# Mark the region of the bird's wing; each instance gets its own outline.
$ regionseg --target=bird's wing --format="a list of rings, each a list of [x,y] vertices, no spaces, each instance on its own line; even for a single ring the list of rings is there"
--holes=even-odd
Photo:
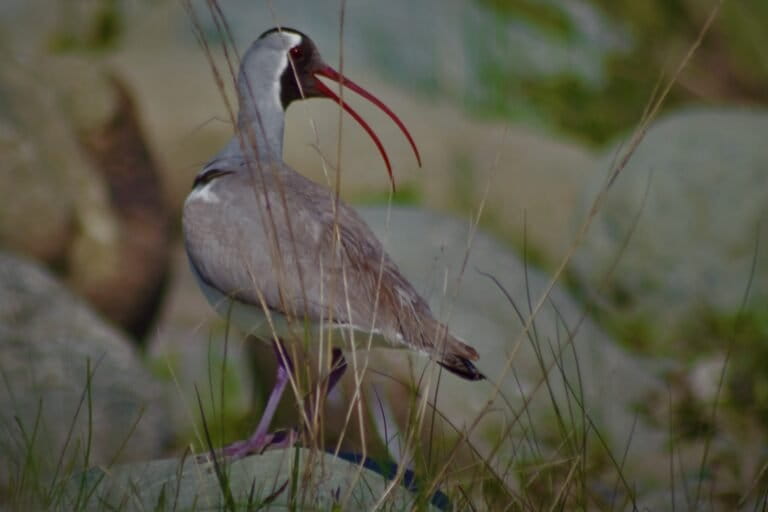
[[[357,326],[361,320],[365,330],[376,330],[383,333],[391,341],[430,354],[446,369],[466,379],[477,380],[484,378],[471,361],[478,360],[478,354],[473,348],[451,334],[445,325],[436,320],[427,303],[401,273],[370,229],[354,210],[339,201],[338,212],[333,221],[326,216],[325,225],[328,238],[325,242],[327,248],[335,242],[342,249],[335,260],[336,266],[328,270],[337,277],[325,286],[345,300],[335,302],[342,310],[337,313]],[[334,254],[333,249],[324,249],[323,253]]]
[[[205,283],[226,295],[261,308],[265,307],[292,318],[351,325],[366,331],[377,331],[391,341],[433,354],[446,362],[453,353],[462,360],[478,358],[475,351],[446,332],[445,326],[435,320],[426,302],[403,276],[384,250],[376,237],[356,212],[341,201],[336,203],[330,191],[296,173],[277,173],[272,178],[220,168],[210,183],[206,200],[187,200],[184,211],[185,239],[190,262]]]

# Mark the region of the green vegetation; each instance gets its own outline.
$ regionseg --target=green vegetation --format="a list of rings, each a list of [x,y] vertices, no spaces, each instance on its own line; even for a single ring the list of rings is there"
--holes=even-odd
[[[629,49],[619,48],[601,57],[604,79],[596,81],[568,69],[556,73],[534,74],[512,67],[519,63],[512,59],[506,68],[498,58],[490,58],[479,66],[480,78],[486,84],[482,94],[475,97],[469,105],[483,115],[515,119],[537,120],[543,125],[590,144],[599,145],[631,130],[639,120],[654,90],[663,76],[668,76],[693,41],[716,2],[686,2],[682,0],[652,0],[647,2],[596,0],[590,4],[610,16],[615,26],[626,26],[631,41]],[[664,103],[664,110],[670,110],[690,102],[749,104],[768,101],[768,55],[764,50],[768,45],[768,37],[764,28],[768,23],[768,3],[759,0],[725,2],[714,30],[708,35],[694,59]],[[565,9],[556,2],[532,2],[521,0],[476,0],[504,20],[525,21],[556,44],[577,44],[581,42],[573,21],[564,15]]]
[[[49,45],[52,52],[93,51],[104,51],[115,47],[122,33],[122,20],[120,9],[119,0],[98,0],[86,14],[88,18],[86,23],[82,23],[82,6],[77,6],[73,3],[61,2],[57,7],[60,13],[60,27],[52,36]]]
[[[389,204],[402,206],[417,205],[422,202],[422,192],[417,185],[409,183],[398,184],[394,193],[380,191],[359,193],[355,195],[355,203],[370,205],[376,205]]]

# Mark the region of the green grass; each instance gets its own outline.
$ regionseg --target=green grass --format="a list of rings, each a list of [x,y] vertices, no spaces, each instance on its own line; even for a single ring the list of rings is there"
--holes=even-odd
[[[615,24],[626,28],[631,38],[630,48],[604,56],[602,63],[604,79],[593,84],[577,74],[566,71],[552,75],[529,76],[497,59],[489,59],[478,67],[484,87],[481,92],[473,91],[470,110],[483,116],[529,122],[534,119],[546,128],[591,145],[602,145],[635,127],[661,77],[671,72],[672,62],[679,60],[695,39],[703,21],[717,2],[688,2],[681,0],[650,0],[642,3],[629,0],[595,0],[587,3],[611,17]],[[672,89],[665,99],[663,109],[669,110],[681,105],[702,101],[715,104],[753,105],[768,102],[768,58],[763,50],[768,42],[763,28],[768,22],[768,8],[762,0],[724,2],[716,27],[682,76],[681,84]],[[522,22],[540,31],[554,41],[569,42],[574,30],[557,2],[543,2],[496,0],[475,0],[493,12],[499,19]]]

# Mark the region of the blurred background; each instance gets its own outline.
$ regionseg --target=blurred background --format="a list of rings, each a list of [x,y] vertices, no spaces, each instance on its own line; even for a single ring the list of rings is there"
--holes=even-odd
[[[320,99],[293,105],[287,114],[285,160],[315,181],[332,184],[341,171],[342,196],[361,210],[407,276],[457,332],[479,349],[482,370],[501,386],[507,400],[469,436],[477,453],[504,470],[500,483],[548,496],[530,476],[536,464],[563,455],[557,406],[577,400],[602,440],[579,452],[588,459],[590,503],[613,503],[616,474],[622,470],[641,503],[654,509],[693,506],[703,494],[714,508],[727,510],[766,502],[768,449],[768,11],[765,0],[725,1],[687,66],[679,73],[646,135],[592,217],[589,210],[613,167],[629,148],[630,135],[675,73],[719,3],[711,0],[485,0],[346,2],[340,35],[341,5],[336,1],[228,0],[219,3],[239,54],[264,31],[278,24],[298,29],[312,37],[326,61],[382,99],[404,120],[421,150],[424,166],[418,169],[406,142],[388,118],[353,96],[346,96],[379,134],[392,160],[398,186],[388,218],[389,181],[374,145],[348,117],[338,131],[338,106]],[[231,76],[223,50],[226,38],[205,3],[164,0],[5,0],[0,7],[0,451],[9,459],[0,487],[10,489],[27,448],[19,427],[43,418],[42,450],[71,450],[61,420],[87,428],[78,410],[87,376],[92,376],[94,417],[101,427],[93,442],[93,461],[110,461],[127,436],[120,460],[176,455],[200,439],[196,386],[222,440],[242,437],[253,426],[274,373],[269,350],[243,339],[212,313],[189,274],[180,234],[180,209],[197,171],[232,136],[231,118],[210,66],[216,64],[232,103]],[[421,358],[383,351],[372,354],[368,394],[371,451],[398,459],[410,451],[395,439],[407,418],[405,389],[379,374],[408,379],[427,363]],[[471,423],[493,386],[471,387],[444,375],[447,400],[435,396],[438,410],[457,428]],[[591,224],[534,323],[534,335],[521,336],[521,327],[588,220]],[[480,228],[463,271],[472,218],[481,209]],[[351,387],[329,397],[343,419]],[[525,425],[506,430],[515,409],[531,411]],[[283,426],[296,421],[289,403],[277,415]],[[348,449],[360,449],[359,432],[344,437]],[[339,438],[343,424],[328,424],[328,439]],[[553,465],[549,477],[562,480],[568,470]],[[195,33],[202,35],[213,53],[210,63]],[[501,375],[508,357],[513,371]]]

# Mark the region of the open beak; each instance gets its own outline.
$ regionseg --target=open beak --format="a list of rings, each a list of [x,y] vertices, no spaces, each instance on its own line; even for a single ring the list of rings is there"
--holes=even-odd
[[[388,115],[401,130],[409,142],[415,154],[419,167],[421,167],[421,160],[419,152],[413,139],[407,129],[398,116],[376,97],[329,66],[325,65],[314,71],[314,74],[328,78],[350,89],[371,102]],[[322,83],[319,79],[315,78],[315,87],[317,91],[336,102],[357,121],[373,140],[385,162],[392,186],[393,192],[395,189],[395,183],[389,159],[381,142],[375,133],[359,114],[354,110],[326,85]]]

